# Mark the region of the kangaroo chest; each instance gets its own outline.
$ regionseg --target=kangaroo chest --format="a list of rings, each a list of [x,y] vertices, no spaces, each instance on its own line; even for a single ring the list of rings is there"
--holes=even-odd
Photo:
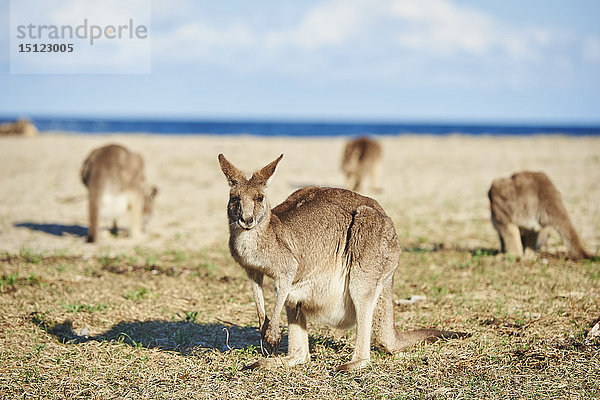
[[[268,249],[259,242],[257,234],[253,229],[249,231],[243,231],[236,235],[232,235],[230,238],[230,248],[232,255],[237,262],[245,268],[257,269],[269,275],[273,264]]]

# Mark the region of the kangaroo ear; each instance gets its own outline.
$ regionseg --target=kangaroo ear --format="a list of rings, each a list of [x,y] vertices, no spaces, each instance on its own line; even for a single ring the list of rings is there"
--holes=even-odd
[[[241,182],[247,181],[246,179],[242,171],[241,171],[228,161],[223,154],[219,154],[218,159],[222,170],[227,179],[230,186],[234,186]]]
[[[266,187],[270,182],[275,171],[277,165],[283,157],[282,153],[278,158],[261,169],[253,174],[250,180],[251,182],[262,185]]]

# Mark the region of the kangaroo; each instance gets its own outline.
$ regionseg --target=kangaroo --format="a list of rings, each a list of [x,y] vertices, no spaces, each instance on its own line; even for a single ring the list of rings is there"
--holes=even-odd
[[[37,136],[39,132],[34,124],[30,120],[26,119],[18,119],[14,122],[4,123],[0,124],[0,135],[19,135],[23,136],[32,137]]]
[[[152,211],[153,202],[157,192],[157,187],[148,188],[145,181],[143,159],[141,155],[132,152],[120,145],[111,144],[93,150],[84,162],[81,171],[81,178],[84,185],[89,189],[89,219],[88,242],[94,242],[98,240],[99,220],[105,218],[113,220],[113,234],[117,233],[117,220],[128,211],[130,216],[130,231],[132,238],[140,235]]]
[[[494,180],[488,193],[490,201],[492,222],[499,235],[501,246],[501,251],[521,258],[524,254],[524,250],[529,248],[534,251],[545,244],[551,228],[555,229],[569,248],[569,256],[574,259],[590,258],[590,256],[585,250],[577,233],[570,220],[562,201],[561,195],[547,175],[542,172],[534,172],[524,171],[513,174],[510,178],[502,178]]]
[[[217,158],[230,186],[230,195],[227,210],[230,234],[229,245],[232,256],[245,270],[250,280],[256,305],[261,335],[270,351],[276,354],[281,338],[279,323],[281,312],[285,305],[288,322],[288,354],[281,358],[264,358],[245,368],[258,368],[273,365],[292,366],[310,361],[307,320],[343,329],[357,328],[356,345],[351,361],[338,367],[341,372],[366,367],[370,360],[370,346],[372,335],[375,343],[389,352],[395,352],[420,342],[444,338],[464,337],[468,334],[425,329],[401,333],[395,329],[392,293],[395,270],[398,265],[400,249],[393,222],[375,200],[345,189],[321,187],[305,187],[292,194],[282,203],[271,210],[264,192],[284,154],[253,174],[250,179],[220,154]],[[271,321],[266,315],[262,288],[264,275],[274,278],[275,304]]]
[[[376,141],[367,137],[360,137],[347,143],[344,150],[341,166],[342,171],[346,176],[346,183],[347,187],[355,191],[360,191],[365,177],[369,176],[370,182],[370,187],[372,191],[379,191],[377,183],[382,160],[382,149],[380,144]]]

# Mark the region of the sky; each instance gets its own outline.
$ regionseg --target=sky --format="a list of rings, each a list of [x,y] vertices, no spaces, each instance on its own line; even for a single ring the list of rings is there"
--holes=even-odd
[[[0,15],[5,28],[0,40],[0,116],[68,116],[129,118],[301,120],[429,122],[600,124],[600,0],[309,0],[287,1],[265,0],[151,0],[151,70],[150,74],[64,74],[18,75],[10,73],[10,0],[0,0]]]

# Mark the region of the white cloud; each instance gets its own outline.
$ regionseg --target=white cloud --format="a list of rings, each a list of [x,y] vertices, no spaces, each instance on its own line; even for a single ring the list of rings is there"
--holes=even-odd
[[[363,0],[332,0],[316,6],[307,12],[305,16],[301,18],[297,26],[291,29],[278,31],[267,32],[266,39],[268,47],[298,46],[307,50],[313,50],[323,47],[338,46],[346,43],[364,30],[367,21],[368,3]]]
[[[391,37],[398,46],[417,50],[443,54],[452,54],[458,51],[479,55],[499,50],[516,57],[521,56],[531,47],[547,44],[549,40],[549,31],[530,32],[512,29],[501,24],[492,17],[478,10],[458,6],[448,0],[330,0],[314,6],[298,17],[294,27],[260,30],[252,26],[252,20],[217,27],[206,25],[205,19],[189,20],[192,15],[182,16],[185,29],[196,26],[196,39],[205,44],[238,47],[242,45],[252,45],[258,48],[273,48],[296,47],[309,51],[351,44],[355,41],[388,42]],[[180,39],[181,28],[176,27],[170,32]],[[244,41],[243,34],[255,40]],[[387,36],[372,36],[375,31]],[[161,18],[160,14],[155,14],[155,18]],[[234,37],[242,42],[231,40]]]
[[[583,41],[582,50],[583,59],[592,64],[600,64],[600,39],[595,37],[588,37]]]
[[[186,66],[207,65],[244,73],[255,72],[312,79],[393,79],[410,82],[416,79],[452,83],[488,79],[491,73],[508,82],[536,81],[538,70],[568,72],[577,62],[592,66],[600,65],[600,38],[596,36],[583,37],[545,27],[521,25],[499,19],[473,6],[466,6],[451,0],[330,0],[302,3],[272,3],[247,15],[229,12],[226,7],[216,7],[210,3],[191,0],[172,0],[152,2],[152,50],[154,63]],[[103,0],[102,4],[92,1],[70,0],[45,0],[31,10],[31,18],[42,18],[45,23],[70,23],[84,15],[93,15],[95,20],[105,24],[137,10],[150,0]],[[107,51],[105,59],[117,59],[121,64],[135,63],[137,54],[130,51]]]
[[[417,2],[402,0],[390,1],[389,8],[401,23],[409,24],[409,29],[399,33],[397,39],[399,44],[415,49],[437,53],[447,54],[461,51],[476,54],[482,54],[491,50],[498,42],[498,36],[494,21],[488,16],[480,12],[459,7],[445,0],[424,0]]]
[[[263,71],[274,74],[329,79],[384,79],[395,77],[400,80],[410,81],[412,76],[435,74],[435,81],[459,82],[488,79],[484,71],[508,82],[535,81],[538,68],[562,70],[569,67],[571,58],[578,52],[580,58],[586,62],[594,62],[599,59],[598,38],[590,38],[581,46],[581,38],[556,30],[534,26],[516,26],[475,8],[460,5],[450,0],[328,0],[307,5],[293,18],[289,18],[283,23],[277,19],[277,12],[267,11],[258,22],[255,14],[246,18],[219,15],[216,20],[203,13],[189,11],[194,8],[192,1],[178,0],[186,11],[181,14],[178,22],[156,30],[153,38],[155,61],[164,59],[170,62],[196,62],[238,71]],[[162,27],[161,15],[155,12],[154,17]],[[439,62],[444,62],[446,70],[439,69]],[[172,12],[167,19],[175,22]],[[425,72],[419,72],[417,67],[425,68]]]
[[[212,48],[216,49],[221,48],[238,48],[252,46],[254,43],[254,34],[246,25],[239,23],[234,23],[230,25],[225,29],[219,29],[202,21],[196,21],[192,23],[188,23],[178,27],[173,32],[169,39],[176,43],[185,43],[192,46],[192,49]]]

